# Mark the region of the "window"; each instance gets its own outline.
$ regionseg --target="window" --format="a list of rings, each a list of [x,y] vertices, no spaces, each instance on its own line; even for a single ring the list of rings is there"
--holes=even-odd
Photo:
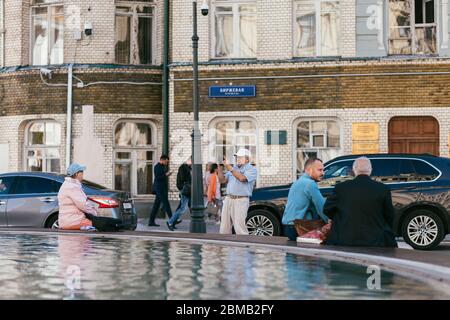
[[[330,187],[335,185],[343,181],[353,179],[354,175],[352,167],[354,160],[350,160],[346,161],[340,161],[332,164],[326,167],[324,171],[324,177],[322,181],[318,183],[319,187]]]
[[[217,1],[215,7],[215,57],[220,58],[256,58],[257,38],[256,16],[257,10],[256,1],[245,1],[240,2],[230,1]]]
[[[338,122],[334,120],[301,120],[296,127],[297,135],[297,144],[296,148],[297,158],[297,176],[299,176],[303,171],[306,160],[311,157],[317,157],[325,162],[340,155],[341,151],[340,142],[340,127]]]
[[[114,183],[115,189],[120,190],[128,191],[135,195],[147,195],[151,194],[153,175],[153,169],[154,157],[156,149],[154,145],[154,131],[153,127],[150,123],[143,121],[120,121],[115,128],[114,165]]]
[[[434,0],[389,0],[389,54],[432,54],[436,53],[436,28]]]
[[[234,163],[234,154],[241,148],[245,148],[251,151],[252,156],[251,160],[253,164],[257,163],[256,143],[257,135],[255,123],[250,120],[223,120],[225,121],[216,122],[214,129],[215,134],[214,141],[214,157],[216,161],[221,163],[225,158]]]
[[[60,188],[61,184],[55,181],[49,179],[34,177],[17,177],[16,188],[15,186],[14,194],[39,194],[58,193]]]
[[[11,190],[12,185],[14,178],[10,177],[5,177],[7,178],[0,178],[0,195],[8,195]]]
[[[64,10],[62,5],[55,4],[55,1],[45,0],[34,0],[33,3],[35,5],[32,9],[32,64],[35,65],[62,64],[64,61]]]
[[[115,57],[116,63],[125,64],[152,64],[153,48],[153,31],[154,12],[153,1],[116,1],[115,32]],[[148,2],[148,4],[143,4],[143,2]]]
[[[295,30],[294,55],[300,57],[323,56],[339,56],[340,20],[339,1],[309,0],[295,0],[294,3],[294,28]]]
[[[401,161],[397,159],[371,159],[372,168],[372,172],[371,176],[376,180],[380,182],[386,182],[384,183],[394,182],[398,182],[400,179],[400,167]]]
[[[59,123],[52,121],[37,121],[31,123],[26,131],[26,146],[25,150],[26,160],[26,170],[31,171],[60,172],[60,153],[61,131],[61,126]]]
[[[433,180],[438,177],[440,173],[434,168],[425,162],[423,161],[417,160],[413,160],[412,163],[414,167],[415,172],[417,181],[428,181]]]

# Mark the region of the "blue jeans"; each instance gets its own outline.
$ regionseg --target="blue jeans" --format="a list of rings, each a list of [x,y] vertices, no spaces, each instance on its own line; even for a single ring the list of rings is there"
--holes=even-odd
[[[190,197],[183,195],[181,195],[180,205],[179,206],[172,216],[169,220],[169,224],[171,225],[175,225],[174,224],[188,208],[189,207],[189,203]]]

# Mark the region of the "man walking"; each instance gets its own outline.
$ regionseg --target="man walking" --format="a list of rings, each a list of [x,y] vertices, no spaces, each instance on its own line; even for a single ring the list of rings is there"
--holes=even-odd
[[[356,246],[397,247],[397,243],[393,231],[393,225],[395,212],[393,208],[390,189],[382,183],[374,181],[370,178],[372,168],[370,160],[364,156],[354,160],[353,171],[356,177],[352,180],[343,182],[336,185],[332,193],[327,199],[324,208],[324,213],[333,220],[331,231],[325,243],[329,245]]]
[[[158,211],[162,203],[162,205],[169,218],[172,217],[172,213],[170,205],[168,199],[168,178],[171,174],[171,172],[168,172],[169,157],[166,155],[162,155],[158,164],[154,168],[154,175],[153,192],[156,196],[155,200],[150,217],[148,226],[160,226],[154,222]]]
[[[237,235],[248,235],[248,231],[246,225],[246,219],[249,206],[249,198],[251,197],[257,177],[257,169],[250,163],[251,155],[250,151],[246,149],[241,149],[235,154],[237,165],[233,166],[226,160],[224,160],[224,165],[228,172],[224,175],[222,169],[219,169],[219,181],[222,183],[227,183],[227,195],[223,204],[220,228],[220,234],[232,234],[232,227],[233,225]]]
[[[192,178],[191,174],[192,164],[192,159],[191,157],[179,167],[177,175],[177,188],[180,193],[180,201],[179,205],[177,209],[173,215],[166,223],[169,230],[174,231],[175,225],[182,221],[179,219],[184,212],[190,207],[191,185]]]
[[[291,240],[296,240],[297,236],[294,224],[294,220],[299,219],[317,220],[322,219],[326,223],[328,223],[328,217],[323,214],[323,208],[325,201],[319,190],[317,183],[323,179],[324,172],[322,160],[315,158],[309,158],[305,164],[304,174],[296,181],[292,185],[289,192],[286,207],[283,215],[282,222],[284,226],[284,234]]]

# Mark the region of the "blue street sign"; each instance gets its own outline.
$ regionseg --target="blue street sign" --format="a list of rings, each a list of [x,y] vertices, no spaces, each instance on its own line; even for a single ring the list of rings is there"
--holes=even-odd
[[[212,98],[218,98],[239,97],[255,97],[256,95],[256,86],[254,85],[244,85],[242,86],[210,86],[209,89],[209,97]]]

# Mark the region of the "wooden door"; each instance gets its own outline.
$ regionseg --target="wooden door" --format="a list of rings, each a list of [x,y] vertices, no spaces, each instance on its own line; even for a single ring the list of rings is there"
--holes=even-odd
[[[428,153],[434,155],[439,156],[439,124],[435,118],[428,116],[415,116],[413,117],[395,117],[390,120],[389,125],[389,153],[396,153],[417,154]]]

